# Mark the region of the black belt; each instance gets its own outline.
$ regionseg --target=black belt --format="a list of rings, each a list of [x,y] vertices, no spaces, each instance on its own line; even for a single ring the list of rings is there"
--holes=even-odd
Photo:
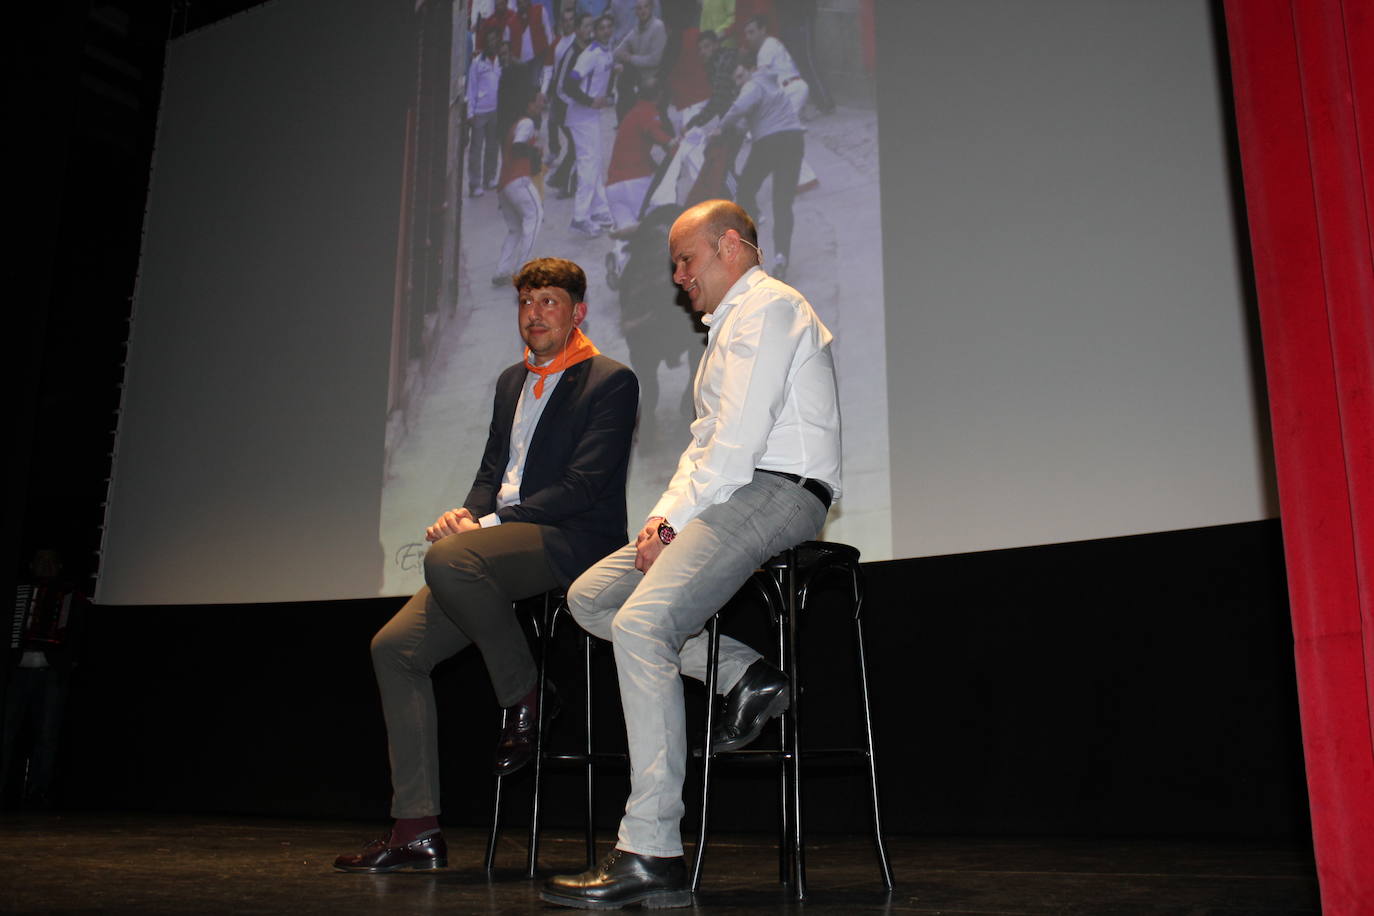
[[[828,486],[817,478],[805,478],[799,475],[781,471],[756,468],[757,472],[780,477],[799,484],[818,499],[827,511],[832,502],[832,495]]]

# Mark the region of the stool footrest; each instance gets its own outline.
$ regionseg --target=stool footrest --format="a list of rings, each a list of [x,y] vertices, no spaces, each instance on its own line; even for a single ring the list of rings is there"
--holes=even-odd
[[[546,754],[543,759],[545,763],[576,763],[581,764],[607,762],[617,762],[628,763],[628,755],[609,752],[596,752],[591,754]]]

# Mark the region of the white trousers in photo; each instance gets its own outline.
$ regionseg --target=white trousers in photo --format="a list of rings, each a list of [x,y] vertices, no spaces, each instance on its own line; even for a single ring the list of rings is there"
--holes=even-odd
[[[500,258],[495,276],[509,276],[529,260],[543,219],[543,206],[539,191],[530,177],[519,177],[500,189],[499,193],[500,209],[506,223],[508,231],[502,245]]]
[[[578,184],[574,199],[572,220],[585,222],[594,216],[609,215],[605,186],[606,167],[609,150],[606,141],[602,112],[609,112],[614,117],[613,109],[593,109],[571,104],[565,125],[571,133],[575,152]]]

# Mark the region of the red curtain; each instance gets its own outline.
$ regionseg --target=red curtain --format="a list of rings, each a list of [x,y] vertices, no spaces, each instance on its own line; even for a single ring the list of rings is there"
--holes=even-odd
[[[1367,0],[1226,0],[1225,6],[1242,164],[1268,384],[1295,643],[1300,708],[1317,866],[1325,914],[1374,914],[1374,219],[1374,5]]]

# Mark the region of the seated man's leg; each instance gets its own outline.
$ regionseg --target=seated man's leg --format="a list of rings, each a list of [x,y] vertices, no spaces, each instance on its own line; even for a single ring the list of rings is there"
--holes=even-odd
[[[761,562],[789,546],[816,535],[826,512],[813,495],[781,478],[759,475],[754,482],[739,489],[724,503],[706,509],[663,551],[615,616],[611,627],[631,762],[631,786],[617,847],[641,855],[664,857],[681,856],[680,821],[683,811],[681,792],[687,754],[682,688],[678,675],[690,657],[694,676],[704,675],[704,623],[731,598]],[[729,675],[736,680],[757,655],[740,644],[722,643],[722,667],[736,667]],[[684,654],[684,646],[695,636],[699,642]]]
[[[604,558],[581,575],[568,590],[569,610],[582,628],[592,635],[607,641],[613,641],[613,623],[617,614],[645,576],[635,568],[636,547],[631,544]],[[730,637],[722,635],[718,667],[717,692],[724,695],[761,655],[748,646]],[[689,638],[679,651],[681,673],[704,683],[707,676],[707,659],[709,651],[709,636],[699,628],[695,635]]]
[[[339,855],[334,864],[337,869],[351,872],[374,873],[440,868],[447,866],[447,850],[437,819],[440,809],[436,710],[430,673],[435,665],[471,644],[469,638],[439,609],[427,587],[422,587],[372,639],[371,650],[387,730],[393,789],[392,814],[396,821],[387,833],[358,852]]]
[[[636,546],[630,544],[601,559],[575,580],[568,590],[568,602],[569,610],[582,628],[592,635],[607,641],[611,641],[611,627],[614,616],[643,577],[635,568]]]
[[[439,608],[428,587],[422,587],[372,639],[371,650],[387,730],[393,787],[392,816],[396,818],[436,817],[439,813],[439,767],[434,694],[430,674],[434,666],[470,645],[471,641]]]
[[[389,833],[360,852],[338,857],[334,867],[353,872],[385,872],[446,866],[446,848],[437,823],[440,796],[436,709],[431,678],[432,668],[475,642],[482,653],[499,700],[504,707],[530,701],[538,674],[523,631],[512,610],[511,602],[552,588],[559,584],[547,561],[539,526],[518,523],[449,536],[430,548],[425,561],[426,584],[377,634],[372,641],[372,655],[387,728],[393,787],[392,815],[397,821]]]
[[[499,704],[505,708],[516,704],[536,686],[538,670],[523,630],[511,607],[513,601],[542,593],[559,585],[557,576],[550,566],[539,526],[526,523],[509,523],[449,536],[431,546],[424,560],[425,578],[439,609],[481,650]]]

